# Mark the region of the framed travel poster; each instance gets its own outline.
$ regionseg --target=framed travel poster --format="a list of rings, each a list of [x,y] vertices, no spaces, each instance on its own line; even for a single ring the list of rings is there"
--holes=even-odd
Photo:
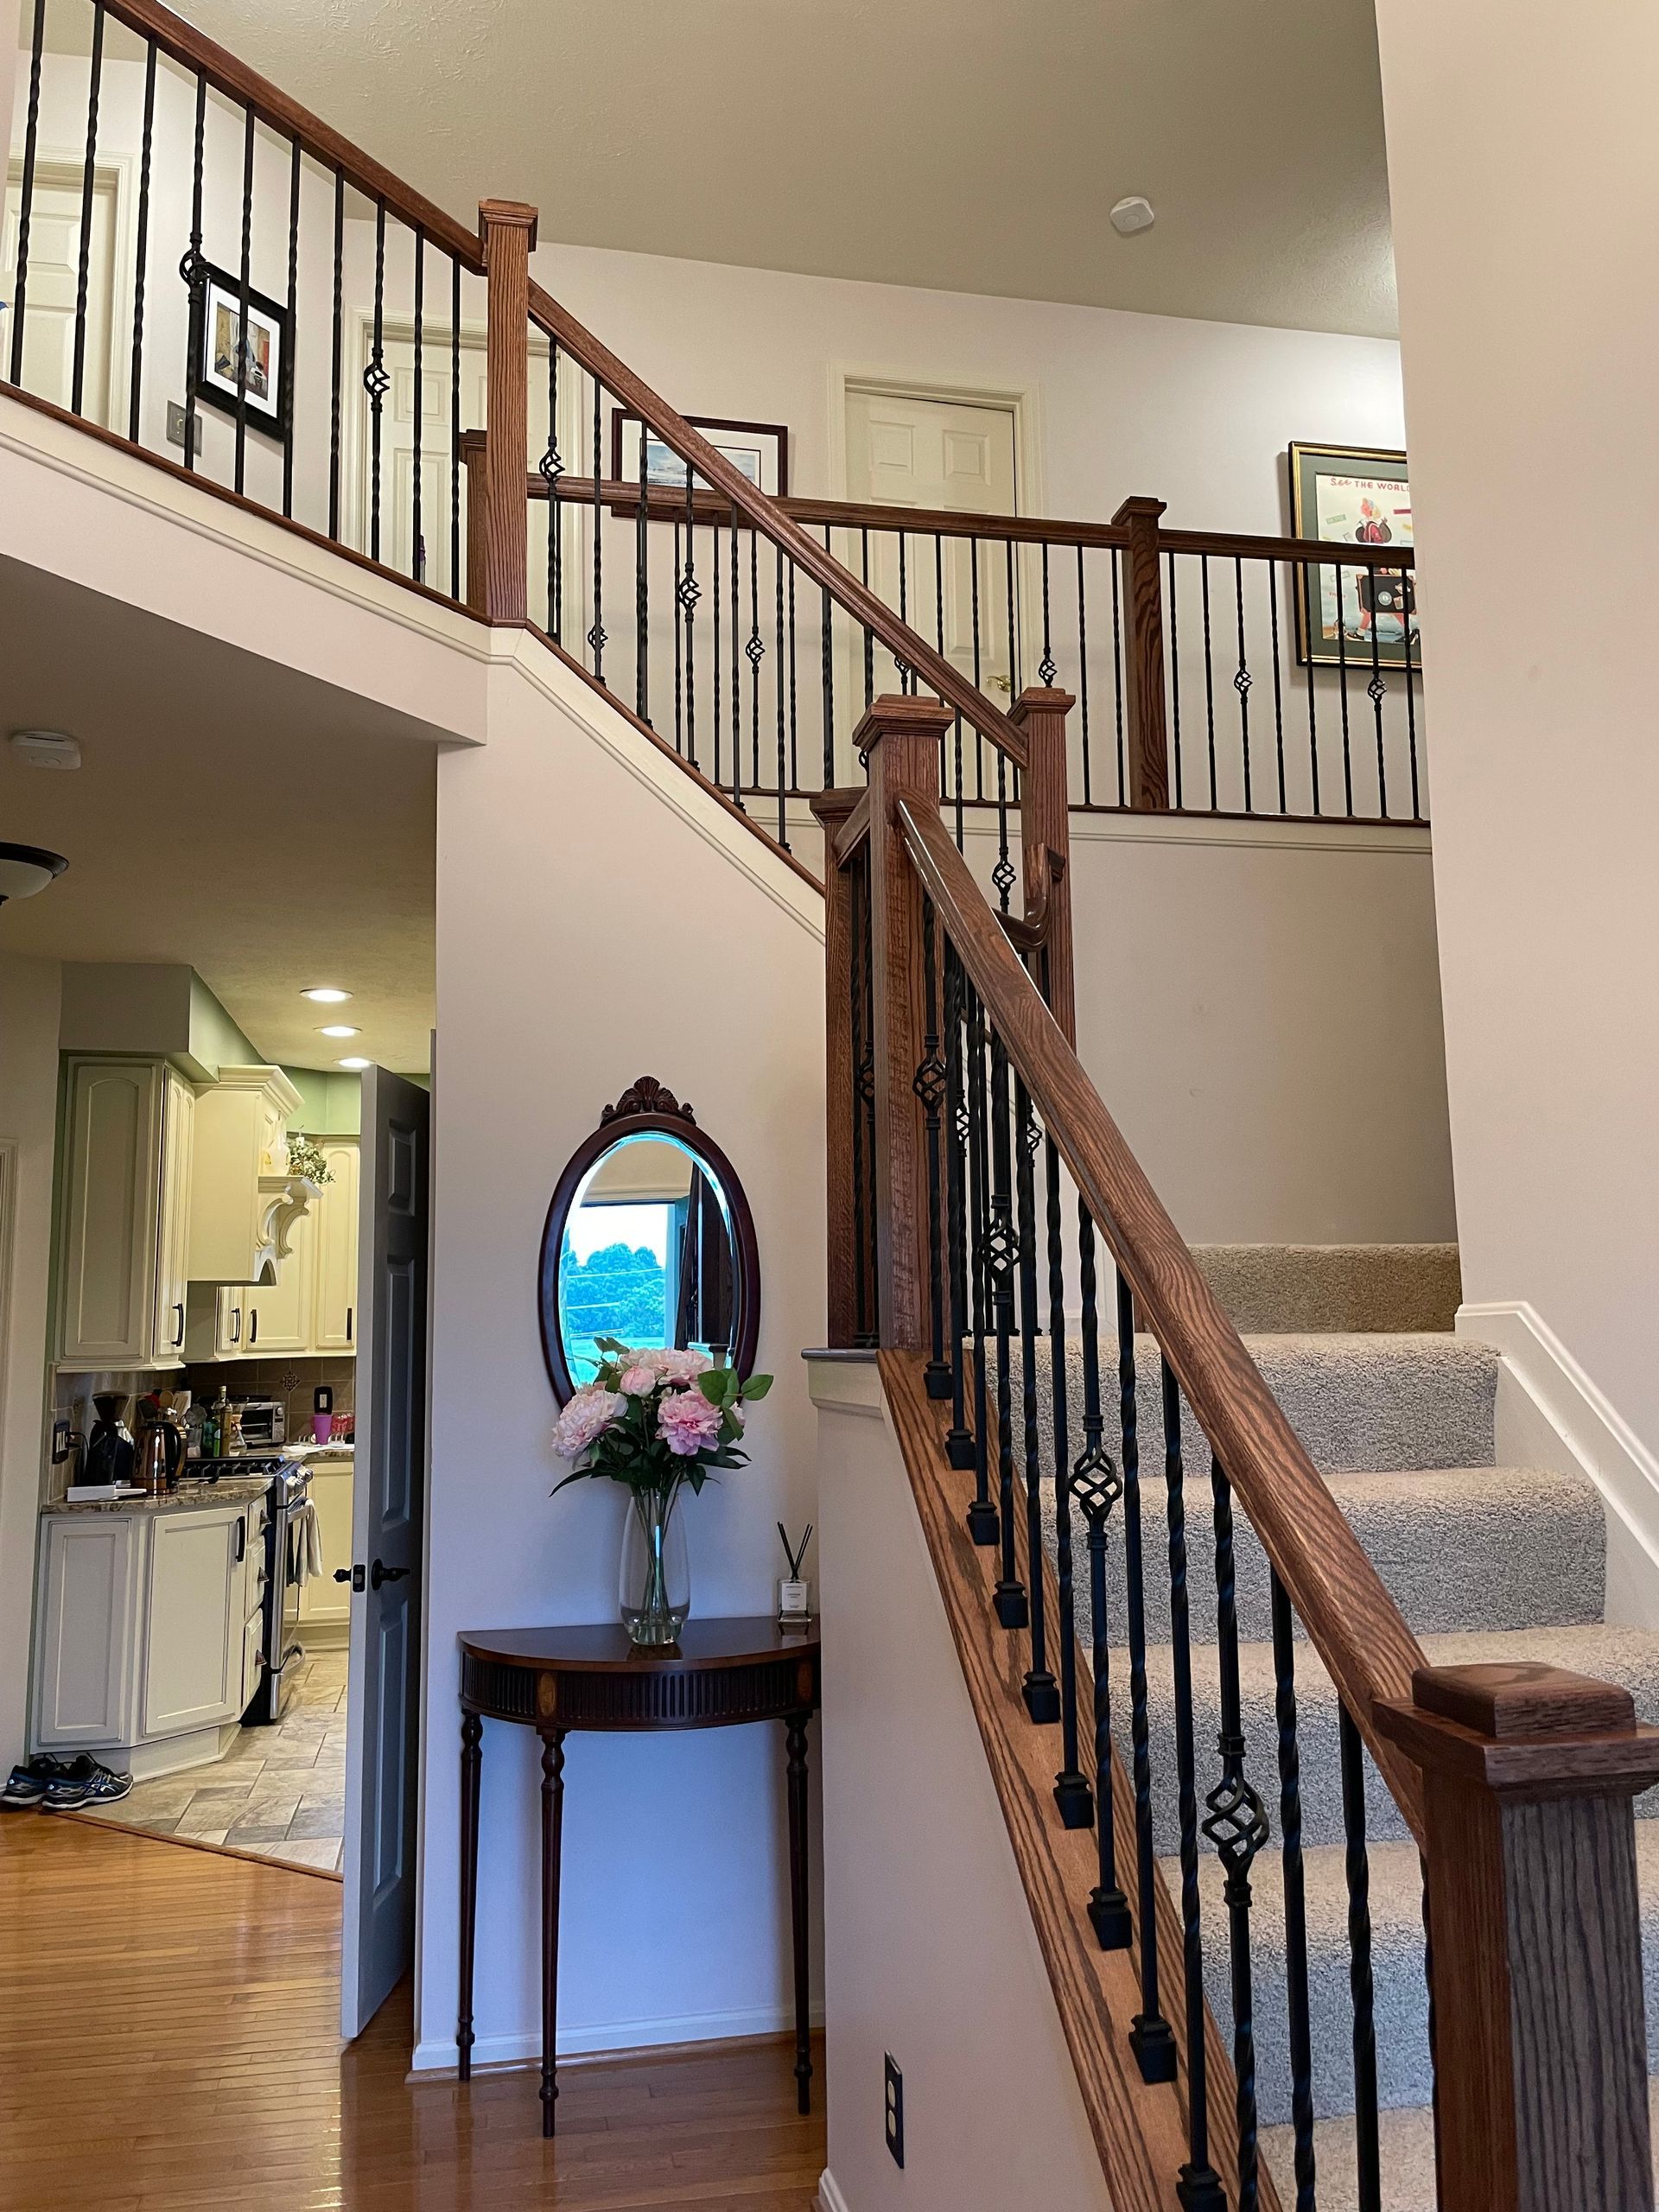
[[[788,496],[788,427],[782,425],[750,423],[724,418],[686,417],[690,425],[757,488],[774,498]],[[645,471],[648,487],[684,491],[688,469],[680,457],[631,410],[617,408],[612,413],[611,471],[613,480],[638,483],[640,466],[640,439],[645,440]],[[699,477],[695,490],[709,490]]]
[[[1320,665],[1405,665],[1421,666],[1414,571],[1306,566],[1297,606],[1298,661]],[[1292,442],[1288,450],[1293,535],[1351,544],[1413,546],[1414,534],[1407,455],[1402,452]]]
[[[203,293],[201,350],[194,379],[196,397],[234,416],[238,410],[238,374],[242,374],[248,426],[282,440],[286,435],[288,421],[289,335],[286,309],[250,287],[244,329],[240,279],[209,264]],[[239,370],[238,354],[245,360],[245,370]]]

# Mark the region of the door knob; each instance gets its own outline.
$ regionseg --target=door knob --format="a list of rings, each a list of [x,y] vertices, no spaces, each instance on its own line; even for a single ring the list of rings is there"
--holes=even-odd
[[[338,1583],[349,1583],[354,1592],[362,1592],[365,1587],[365,1572],[360,1565],[334,1570],[334,1579]]]
[[[410,1571],[407,1567],[386,1567],[378,1558],[372,1562],[369,1578],[371,1588],[378,1591],[384,1583],[395,1582],[406,1578]]]

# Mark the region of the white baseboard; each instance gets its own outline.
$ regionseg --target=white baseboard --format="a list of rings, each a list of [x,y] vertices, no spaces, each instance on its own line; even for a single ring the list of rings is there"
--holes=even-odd
[[[1588,1477],[1602,1495],[1608,1523],[1607,1619],[1613,1624],[1659,1629],[1659,1462],[1535,1310],[1525,1301],[1494,1301],[1461,1306],[1455,1320],[1458,1334],[1491,1344],[1503,1354],[1497,1400],[1497,1459],[1498,1465],[1542,1465]]]
[[[817,2194],[820,2212],[850,2212],[850,2209],[831,2172],[826,2168],[821,2177]]]
[[[623,2055],[664,2045],[723,2040],[786,2032],[794,2027],[794,2009],[789,2005],[607,2022],[586,2029],[561,2030],[556,2042],[559,2056],[574,2056],[598,2053]],[[472,2052],[474,2068],[522,2064],[539,2060],[541,2043],[539,2028],[477,2036]],[[453,2071],[457,2059],[453,2037],[423,2041],[416,2047],[410,2063],[411,2073]],[[810,2014],[815,2029],[823,2026],[823,2006],[815,2003]]]

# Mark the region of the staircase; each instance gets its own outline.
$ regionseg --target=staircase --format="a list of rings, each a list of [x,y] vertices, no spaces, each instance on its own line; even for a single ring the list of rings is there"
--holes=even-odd
[[[1493,1414],[1500,1357],[1488,1347],[1448,1333],[1457,1284],[1452,1248],[1236,1248],[1194,1255],[1243,1329],[1249,1350],[1433,1667],[1530,1661],[1624,1684],[1644,1721],[1659,1721],[1659,1634],[1605,1623],[1605,1520],[1599,1494],[1586,1478],[1495,1464]],[[1335,1691],[1315,1652],[1302,1649],[1296,1676],[1319,2205],[1325,2212],[1357,2212],[1348,1916]],[[1433,2212],[1436,2202],[1421,1861],[1400,1811],[1374,1770],[1368,1770],[1366,1815],[1384,2197],[1388,2212]],[[1253,1866],[1256,2088],[1266,2158],[1287,2204],[1296,2202],[1291,2063],[1287,2047],[1282,1870],[1274,1777],[1278,1738],[1267,1559],[1252,1530],[1241,1524],[1235,1542],[1244,1762],[1269,1810],[1274,1834]],[[1171,1892],[1179,1895],[1173,1673],[1166,1580],[1148,1576],[1146,1620],[1154,1844]],[[1222,1734],[1212,1528],[1195,1513],[1187,1525],[1194,1732],[1201,1746]],[[1648,2014],[1659,2013],[1659,1790],[1649,1790],[1636,1804]],[[1233,2035],[1222,1865],[1209,1852],[1201,1859],[1206,1996],[1225,2039]],[[1121,1554],[1107,1597],[1115,1697],[1130,1676]],[[1084,1416],[1080,1355],[1070,1357],[1072,1433]],[[1141,1382],[1142,1433],[1156,1433],[1155,1386]],[[1205,1467],[1204,1440],[1189,1417],[1188,1470]],[[1048,1549],[1057,1554],[1052,1478],[1046,1483]],[[1139,1345],[1138,1376],[1156,1375],[1155,1346]],[[1090,1636],[1087,1588],[1079,1587],[1079,1635]],[[1149,1548],[1164,1534],[1154,1511],[1144,1529]],[[1353,1329],[1362,1313],[1380,1325]]]

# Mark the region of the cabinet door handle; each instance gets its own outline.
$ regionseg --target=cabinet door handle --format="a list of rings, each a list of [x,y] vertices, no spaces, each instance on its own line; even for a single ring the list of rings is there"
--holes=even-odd
[[[349,1305],[346,1309],[346,1339],[348,1344],[353,1340],[354,1319],[354,1308]]]
[[[175,1317],[175,1332],[174,1340],[174,1349],[181,1348],[185,1333],[185,1303],[179,1300],[173,1308]]]
[[[232,1313],[232,1319],[231,1339],[232,1343],[239,1343],[241,1334],[241,1308],[233,1306]]]
[[[258,1319],[257,1309],[254,1308],[251,1313],[249,1341],[251,1345],[257,1343]]]
[[[236,1526],[236,1548],[233,1560],[238,1564],[245,1558],[247,1530],[246,1515],[238,1517]]]

